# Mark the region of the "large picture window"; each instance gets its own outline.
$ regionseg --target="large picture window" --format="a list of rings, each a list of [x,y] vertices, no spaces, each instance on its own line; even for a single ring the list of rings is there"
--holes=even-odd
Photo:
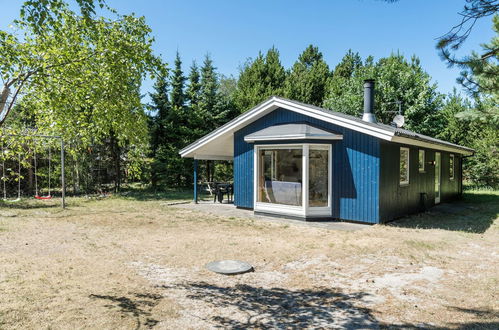
[[[278,149],[260,150],[259,155],[260,171],[258,194],[258,201],[261,202],[287,205],[302,206],[302,148],[287,148],[285,149]]]
[[[330,202],[331,164],[331,145],[311,144],[295,145],[255,146],[255,164],[257,170],[255,174],[255,197],[256,201],[255,210],[265,212],[290,213],[305,216],[309,215],[326,216],[331,214]]]
[[[409,149],[401,146],[400,151],[400,172],[399,181],[401,185],[405,185],[409,184]]]

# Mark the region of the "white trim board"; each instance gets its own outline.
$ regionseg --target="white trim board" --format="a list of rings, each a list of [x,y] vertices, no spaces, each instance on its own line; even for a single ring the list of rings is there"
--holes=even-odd
[[[429,148],[437,150],[446,151],[467,155],[473,155],[473,149],[466,150],[461,148],[443,144],[445,141],[434,143],[407,137],[397,136],[394,131],[373,124],[347,118],[333,112],[321,110],[313,106],[303,104],[277,97],[272,97],[259,105],[248,111],[189,145],[179,152],[182,157],[186,157],[195,158],[197,154],[200,155],[208,151],[202,151],[203,146],[227,134],[233,135],[237,131],[273,111],[279,108],[281,108],[299,113],[309,117],[317,119],[385,140],[388,141]],[[229,152],[233,153],[233,149]]]
[[[253,207],[255,212],[259,212],[306,217],[332,217],[332,144],[299,143],[300,144],[256,145],[253,151],[254,160],[253,183]],[[260,169],[259,162],[259,151],[268,149],[272,150],[281,149],[302,149],[302,206],[278,204],[263,202],[258,201],[258,178]],[[328,151],[328,185],[328,206],[312,207],[309,206],[309,160],[310,147]]]

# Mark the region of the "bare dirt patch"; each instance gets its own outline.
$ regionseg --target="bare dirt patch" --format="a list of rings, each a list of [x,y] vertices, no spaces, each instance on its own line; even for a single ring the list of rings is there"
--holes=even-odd
[[[435,212],[408,218],[391,225],[375,226],[357,232],[346,232],[206,214],[165,205],[165,200],[142,201],[129,199],[110,198],[101,201],[70,200],[70,207],[64,211],[57,208],[8,208],[0,219],[0,328],[26,329],[33,328],[140,328],[193,329],[223,327],[234,328],[286,328],[335,328],[423,327],[430,328],[497,328],[499,324],[499,249],[499,221],[497,217],[497,204],[473,202],[459,214]],[[221,259],[238,259],[251,263],[256,271],[236,276],[225,276],[209,272],[203,267],[207,262]]]

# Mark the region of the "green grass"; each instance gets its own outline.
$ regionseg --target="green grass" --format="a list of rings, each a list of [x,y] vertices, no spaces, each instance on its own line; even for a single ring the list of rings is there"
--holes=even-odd
[[[441,229],[455,231],[461,231],[467,233],[481,234],[494,225],[494,220],[499,216],[499,190],[469,190],[464,192],[462,199],[449,203],[444,203],[429,210],[428,212],[405,217],[388,224],[392,226],[409,228],[430,229]]]
[[[141,201],[163,200],[166,201],[189,201],[193,199],[193,189],[183,188],[165,188],[156,190],[146,187],[142,185],[134,184],[127,186],[120,192],[112,196],[119,198],[136,200]],[[199,198],[201,199],[210,198],[207,194],[200,192]]]
[[[499,190],[485,189],[474,189],[472,190],[465,190],[463,194],[463,200],[464,202],[473,203],[499,203]]]

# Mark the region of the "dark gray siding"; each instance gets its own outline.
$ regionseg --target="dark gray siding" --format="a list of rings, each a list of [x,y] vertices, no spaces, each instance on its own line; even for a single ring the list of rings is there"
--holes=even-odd
[[[417,147],[381,141],[380,144],[381,158],[379,199],[380,203],[380,218],[382,223],[406,215],[424,210],[421,200],[421,193],[426,193],[427,198],[426,205],[427,208],[435,205],[435,167],[427,163],[434,161],[437,150]],[[454,180],[450,180],[449,175],[449,159],[451,153],[440,151],[441,155],[441,202],[449,201],[456,198],[461,193],[461,156],[455,153],[455,176]],[[409,185],[403,186],[399,184],[399,158],[400,147],[407,147],[410,151],[410,164]],[[418,163],[418,150],[425,150],[426,154],[425,159],[425,172],[419,172]]]
[[[377,138],[335,125],[302,115],[292,111],[282,109],[278,109],[248,125],[234,134],[234,178],[235,204],[240,207],[253,208],[253,144],[244,142],[244,136],[273,125],[279,124],[303,122],[311,124],[321,128],[343,134],[343,141],[332,142],[332,157],[333,161],[332,178],[332,218],[375,223],[379,223],[379,205],[378,200],[379,186],[379,148],[380,144]]]

